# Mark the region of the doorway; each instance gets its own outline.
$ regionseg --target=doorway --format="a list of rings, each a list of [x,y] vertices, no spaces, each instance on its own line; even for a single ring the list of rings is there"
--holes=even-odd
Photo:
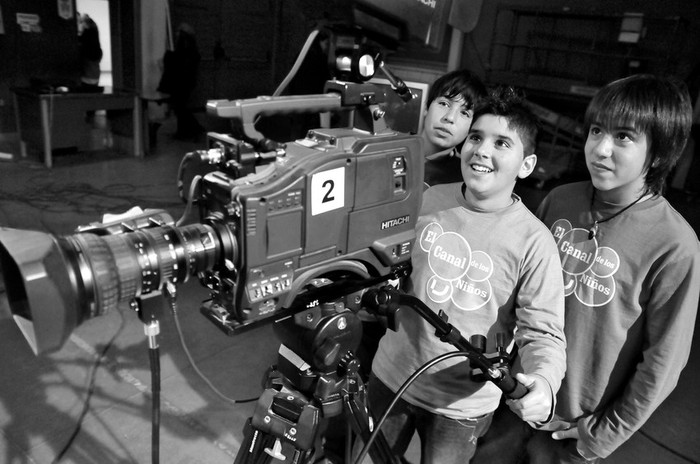
[[[86,14],[90,16],[98,26],[100,45],[103,52],[103,56],[100,62],[100,69],[101,73],[100,78],[99,85],[105,87],[113,87],[111,43],[111,36],[109,6],[109,0],[76,0],[77,13],[81,15]]]

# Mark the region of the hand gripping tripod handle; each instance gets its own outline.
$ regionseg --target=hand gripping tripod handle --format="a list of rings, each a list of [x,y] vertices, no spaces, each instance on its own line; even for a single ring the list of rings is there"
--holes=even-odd
[[[415,310],[418,314],[436,329],[436,334],[441,340],[451,344],[461,351],[465,352],[472,363],[481,368],[487,378],[503,391],[504,395],[510,399],[519,399],[528,393],[528,389],[508,373],[495,367],[492,362],[463,337],[455,327],[447,322],[447,316],[441,311],[439,315],[433,311],[422,301],[414,296],[403,294],[391,286],[385,286],[379,289],[370,289],[363,297],[363,304],[370,310],[386,316],[396,313],[401,305],[408,306]]]

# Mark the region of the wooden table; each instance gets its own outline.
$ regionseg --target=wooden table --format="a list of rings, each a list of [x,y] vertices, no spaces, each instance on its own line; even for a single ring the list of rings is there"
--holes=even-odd
[[[92,128],[86,121],[86,113],[106,109],[111,117],[117,113],[128,112],[131,120],[131,135],[133,139],[133,154],[137,157],[143,157],[143,134],[141,100],[137,93],[105,87],[103,92],[97,93],[78,92],[46,93],[27,88],[13,88],[17,127],[19,133],[21,156],[26,158],[28,144],[38,145],[43,150],[46,167],[52,168],[52,153],[54,149],[80,146],[80,141],[86,139],[86,131]]]

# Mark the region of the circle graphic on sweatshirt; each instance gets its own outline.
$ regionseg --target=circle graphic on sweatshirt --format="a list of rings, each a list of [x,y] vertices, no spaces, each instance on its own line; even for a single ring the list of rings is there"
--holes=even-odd
[[[451,283],[443,280],[438,277],[433,275],[429,279],[427,283],[427,294],[431,300],[437,303],[443,303],[449,301],[452,295],[453,291]]]
[[[583,304],[590,307],[597,307],[605,305],[613,299],[616,289],[614,274],[620,269],[620,259],[618,253],[610,247],[600,246],[596,237],[589,238],[589,230],[582,228],[573,228],[568,220],[560,219],[555,222],[550,229],[556,240],[563,268],[565,292],[566,297],[574,296]]]
[[[587,271],[593,266],[597,248],[597,242],[588,238],[588,231],[580,228],[575,228],[565,233],[558,242],[558,246],[562,265],[569,273],[576,275],[581,274]]]
[[[443,229],[440,224],[433,222],[424,227],[424,228],[420,235],[419,242],[421,249],[427,253],[430,249],[437,238],[443,233]]]
[[[609,277],[616,273],[620,266],[620,259],[618,254],[612,249],[608,247],[602,246],[598,248],[594,264],[591,269],[591,272],[595,275],[602,277]]]
[[[471,248],[465,239],[459,234],[452,232],[444,232],[435,239],[429,251],[428,264],[435,275],[445,280],[450,281],[463,277],[469,270],[469,264],[471,260]]]
[[[467,275],[472,281],[481,282],[486,280],[493,274],[493,262],[488,254],[482,251],[472,251],[472,257]]]
[[[457,308],[467,311],[471,311],[482,307],[490,300],[492,293],[492,288],[489,280],[493,273],[494,262],[489,255],[482,251],[472,251],[471,247],[464,237],[454,232],[444,232],[441,226],[435,222],[424,227],[420,235],[420,247],[427,255],[428,265],[433,274],[428,277],[425,289],[427,297],[432,301],[438,303],[444,303],[450,300]]]
[[[588,306],[593,307],[601,306],[609,302],[615,294],[615,282],[612,276],[604,277],[596,276],[594,273],[590,272],[577,276],[577,283],[575,293],[577,299]]]
[[[478,309],[486,304],[490,299],[492,289],[489,281],[487,280],[477,282],[467,278],[465,279],[460,279],[452,283],[453,289],[452,301],[456,306],[465,311],[472,311]]]

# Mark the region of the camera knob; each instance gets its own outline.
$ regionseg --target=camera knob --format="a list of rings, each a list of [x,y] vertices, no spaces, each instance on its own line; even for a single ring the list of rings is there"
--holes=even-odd
[[[356,356],[352,352],[348,351],[343,356],[339,362],[337,372],[338,376],[341,377],[353,375],[359,372],[360,367],[360,363]]]
[[[333,339],[327,338],[314,350],[314,360],[316,365],[327,367],[331,367],[338,359],[341,345]]]

